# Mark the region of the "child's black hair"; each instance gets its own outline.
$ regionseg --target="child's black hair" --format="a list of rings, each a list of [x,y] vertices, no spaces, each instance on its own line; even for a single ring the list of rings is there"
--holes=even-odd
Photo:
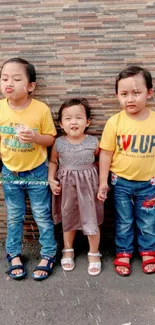
[[[19,57],[15,58],[12,58],[3,63],[0,73],[0,77],[1,76],[3,68],[5,65],[5,64],[13,62],[18,63],[24,66],[26,72],[27,78],[28,76],[29,83],[36,82],[36,74],[35,67],[30,63],[24,59],[23,59]]]
[[[82,98],[75,98],[68,100],[63,103],[60,108],[58,114],[58,119],[60,123],[62,119],[62,113],[64,109],[75,105],[82,105],[84,107],[87,119],[90,119],[91,115],[91,108],[87,100],[88,99]]]
[[[129,66],[120,72],[117,78],[116,77],[115,89],[116,95],[118,92],[118,84],[121,79],[123,79],[134,76],[140,74],[142,75],[145,81],[146,86],[149,91],[152,87],[153,89],[152,78],[151,74],[147,69],[137,66]]]

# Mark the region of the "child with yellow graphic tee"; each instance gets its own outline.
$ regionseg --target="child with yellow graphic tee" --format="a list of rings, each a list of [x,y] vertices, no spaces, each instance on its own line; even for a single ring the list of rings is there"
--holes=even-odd
[[[12,58],[3,64],[0,75],[1,81],[1,91],[5,98],[0,101],[0,126],[1,148],[1,153],[3,165],[2,169],[4,194],[7,210],[7,235],[6,244],[7,258],[10,264],[10,268],[8,272],[9,276],[14,279],[23,279],[26,275],[26,271],[21,261],[22,238],[24,217],[26,212],[26,205],[25,198],[28,193],[33,215],[39,229],[41,249],[41,261],[32,274],[32,277],[36,280],[42,280],[48,277],[52,270],[56,252],[56,242],[54,238],[54,230],[53,223],[51,219],[51,197],[48,182],[47,150],[47,146],[51,146],[54,143],[56,132],[50,110],[47,105],[30,97],[31,92],[35,89],[36,83],[36,74],[34,66],[25,60],[20,58]]]
[[[153,94],[152,78],[149,71],[137,66],[129,66],[120,73],[116,80],[116,94],[122,108],[121,112],[111,117],[107,122],[103,131],[100,146],[101,150],[100,155],[99,169],[100,169],[98,198],[102,201],[106,200],[108,175],[111,170],[111,182],[114,194],[115,222],[115,230],[116,256],[114,263],[116,272],[122,276],[128,276],[131,272],[130,260],[134,249],[134,224],[136,224],[138,249],[142,258],[142,268],[145,274],[155,273],[155,112],[151,111],[146,105],[147,99],[151,98]]]

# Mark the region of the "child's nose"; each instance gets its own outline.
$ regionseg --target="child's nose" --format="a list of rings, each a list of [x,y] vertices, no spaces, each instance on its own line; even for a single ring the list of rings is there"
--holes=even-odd
[[[77,123],[76,119],[72,119],[72,124],[76,124]]]
[[[134,100],[134,96],[131,94],[129,94],[128,97],[128,102],[133,102]]]
[[[13,85],[13,83],[11,79],[8,79],[7,82],[7,87],[12,87]]]

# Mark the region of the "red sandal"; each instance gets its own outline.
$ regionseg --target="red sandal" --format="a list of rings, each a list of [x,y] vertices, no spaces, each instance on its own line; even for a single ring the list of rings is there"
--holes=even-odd
[[[114,264],[116,273],[122,276],[129,276],[131,272],[131,267],[130,263],[125,262],[118,260],[121,258],[132,258],[132,254],[126,253],[120,253],[116,254],[116,257],[114,262],[112,263]],[[129,270],[125,272],[125,273],[120,270],[119,271],[116,267],[119,266],[123,266],[127,268]]]
[[[150,257],[153,256],[153,258],[143,261],[142,262],[142,269],[145,274],[150,274],[155,273],[155,266],[152,271],[147,271],[149,270],[145,269],[145,265],[146,266],[150,264],[155,264],[155,252],[151,251],[143,251],[145,252],[140,252],[140,256],[146,256]]]

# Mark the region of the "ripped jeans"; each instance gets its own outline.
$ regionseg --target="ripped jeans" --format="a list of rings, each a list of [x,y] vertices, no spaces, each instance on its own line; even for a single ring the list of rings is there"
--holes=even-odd
[[[56,255],[56,242],[54,236],[54,229],[53,222],[51,218],[51,193],[47,181],[48,172],[48,168],[46,162],[37,167],[29,171],[15,173],[11,171],[3,165],[2,170],[3,179],[7,181],[3,185],[4,196],[7,209],[7,228],[6,249],[7,253],[13,256],[21,253],[22,245],[23,225],[26,212],[26,195],[28,195],[30,202],[32,213],[35,220],[37,224],[39,231],[39,241],[41,245],[41,255],[52,256]]]
[[[120,177],[112,173],[111,176],[111,183],[113,188],[114,196],[115,222],[115,236],[116,252],[118,253],[122,252],[131,253],[134,251],[134,229],[136,225],[137,240],[138,248],[139,252],[146,251],[155,251],[155,179],[153,178],[149,181],[130,181]]]

